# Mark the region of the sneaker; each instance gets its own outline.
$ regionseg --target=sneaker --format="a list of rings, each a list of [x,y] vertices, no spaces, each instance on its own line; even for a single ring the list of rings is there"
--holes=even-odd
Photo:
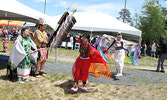
[[[85,84],[82,88],[82,92],[87,92],[87,86]]]
[[[114,76],[120,77],[118,76],[123,76],[122,73],[118,73]]]
[[[73,86],[70,90],[70,93],[77,93],[78,89],[78,87],[77,86]]]
[[[166,73],[164,72],[166,71],[162,70],[159,72]]]
[[[23,83],[25,82],[21,79],[18,79],[19,83]]]

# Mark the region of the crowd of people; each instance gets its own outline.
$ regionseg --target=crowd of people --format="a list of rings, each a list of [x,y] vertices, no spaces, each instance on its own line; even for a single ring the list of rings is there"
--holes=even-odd
[[[66,44],[65,45],[65,49],[70,49],[68,48],[75,50],[75,44],[78,43],[76,44],[81,44],[82,40],[81,37],[82,39],[82,35],[80,36],[72,34],[68,33],[70,34],[67,34],[66,38],[63,40]],[[98,37],[95,37],[91,39],[90,37],[89,43],[92,45],[96,42],[97,38]],[[69,44],[70,44],[70,45],[69,46]]]
[[[148,49],[147,51],[148,48],[145,42],[142,43],[141,48],[141,56],[146,57],[147,55],[150,55],[151,59],[153,58],[156,59],[157,58],[158,59],[160,55],[160,47],[156,40],[153,40],[150,46],[150,51],[151,52],[147,53]],[[150,53],[151,54],[149,54],[149,53]]]
[[[154,71],[159,72],[165,73],[164,67],[164,63],[163,65],[165,59],[167,58],[167,43],[165,41],[164,37],[160,37],[159,39],[159,43],[158,44],[156,40],[153,40],[151,47],[150,54],[151,60],[152,58],[156,59],[157,57],[158,62],[157,69]],[[141,56],[146,56],[147,55],[146,50],[147,52],[147,47],[146,43],[143,42],[141,49]]]

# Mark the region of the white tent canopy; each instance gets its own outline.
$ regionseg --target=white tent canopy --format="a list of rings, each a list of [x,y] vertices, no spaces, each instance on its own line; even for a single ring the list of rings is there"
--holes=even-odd
[[[77,21],[77,22],[72,29],[74,31],[78,31],[98,33],[107,33],[111,35],[113,35],[115,34],[115,37],[117,32],[121,32],[123,34],[123,38],[124,36],[127,37],[129,39],[139,41],[141,40],[141,36],[142,32],[139,30],[131,26],[116,19],[111,16],[108,15],[103,13],[97,12],[76,12],[74,15]],[[59,16],[55,16],[56,20],[57,20],[61,17]]]
[[[53,21],[52,17],[37,11],[29,7],[22,4],[15,0],[3,0],[2,2],[1,0],[0,7],[0,21],[1,19],[12,20],[18,20],[28,22],[36,23],[39,19],[40,18],[44,18],[42,19],[46,20],[47,24],[53,29],[56,27],[56,23],[53,23]]]
[[[92,32],[95,33],[103,33],[113,35],[117,35],[114,33],[119,32],[123,33],[123,37],[125,37],[128,39],[139,41],[141,41],[141,33],[143,33],[139,30],[114,18],[113,17],[103,13],[97,12],[76,12],[74,15],[77,21],[77,22],[72,29],[72,31]],[[0,19],[14,20],[18,20],[35,23],[39,20],[40,17],[46,20],[47,24],[53,29],[55,29],[56,26],[58,21],[61,16],[52,17],[37,11],[16,1],[17,0],[3,0],[0,4]]]

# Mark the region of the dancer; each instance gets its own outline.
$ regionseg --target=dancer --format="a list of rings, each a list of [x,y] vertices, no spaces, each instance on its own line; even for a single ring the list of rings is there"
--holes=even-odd
[[[23,83],[28,80],[26,79],[29,77],[30,71],[31,59],[34,60],[36,63],[37,53],[32,54],[28,54],[32,51],[30,50],[36,51],[37,49],[35,44],[28,35],[29,34],[28,29],[24,28],[21,31],[21,35],[18,37],[17,38],[13,46],[10,56],[8,64],[12,67],[10,69],[13,71],[17,68],[18,81],[21,83]],[[31,58],[30,57],[31,55]]]
[[[48,52],[46,46],[48,43],[47,39],[48,39],[47,33],[45,31],[47,26],[46,22],[42,19],[40,18],[38,23],[37,23],[36,27],[38,27],[38,31],[37,29],[34,33],[34,42],[36,43],[37,47],[40,51],[38,53],[38,57],[37,61],[38,59],[37,63],[34,77],[39,78],[40,76],[38,75],[43,75],[41,76],[46,77],[46,74],[43,70],[45,63],[48,58]],[[40,67],[40,71],[39,69]]]
[[[7,35],[8,31],[6,30],[5,29],[2,37],[3,46],[3,50],[5,53],[8,49],[8,39]]]
[[[122,35],[120,34],[117,35],[114,45],[115,47],[115,59],[114,57],[115,61],[115,65],[117,73],[115,76],[122,76],[123,74],[122,75],[124,64],[125,54],[125,50],[122,48],[126,45],[131,46],[133,46],[133,44],[126,44],[126,42],[122,39]],[[110,42],[110,41],[107,37],[106,39]],[[111,42],[113,42],[112,40]]]
[[[82,38],[82,40],[80,48],[80,54],[78,58],[76,60],[73,66],[72,71],[73,77],[75,82],[73,87],[71,88],[70,92],[72,93],[76,93],[78,90],[78,83],[79,81],[83,82],[82,92],[83,90],[83,92],[87,92],[87,88],[86,81],[88,80],[88,76],[89,68],[92,62],[93,63],[102,63],[106,65],[106,63],[102,57],[101,56],[99,52],[89,44],[89,41],[88,43],[90,36],[88,34],[84,34]],[[105,71],[108,73],[105,75],[109,76],[110,74],[110,70],[109,72],[108,66],[103,68],[107,69]]]

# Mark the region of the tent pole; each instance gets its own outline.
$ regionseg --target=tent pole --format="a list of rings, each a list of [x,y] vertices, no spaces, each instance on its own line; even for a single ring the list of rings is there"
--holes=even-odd
[[[142,39],[140,35],[139,40],[139,54],[140,56],[141,48],[140,50],[141,46],[141,43]]]
[[[92,28],[91,26],[91,33],[90,37],[92,37],[93,26]]]
[[[57,64],[58,60],[57,62],[58,54],[58,48],[56,48],[55,53],[56,51],[55,56],[55,61]]]

